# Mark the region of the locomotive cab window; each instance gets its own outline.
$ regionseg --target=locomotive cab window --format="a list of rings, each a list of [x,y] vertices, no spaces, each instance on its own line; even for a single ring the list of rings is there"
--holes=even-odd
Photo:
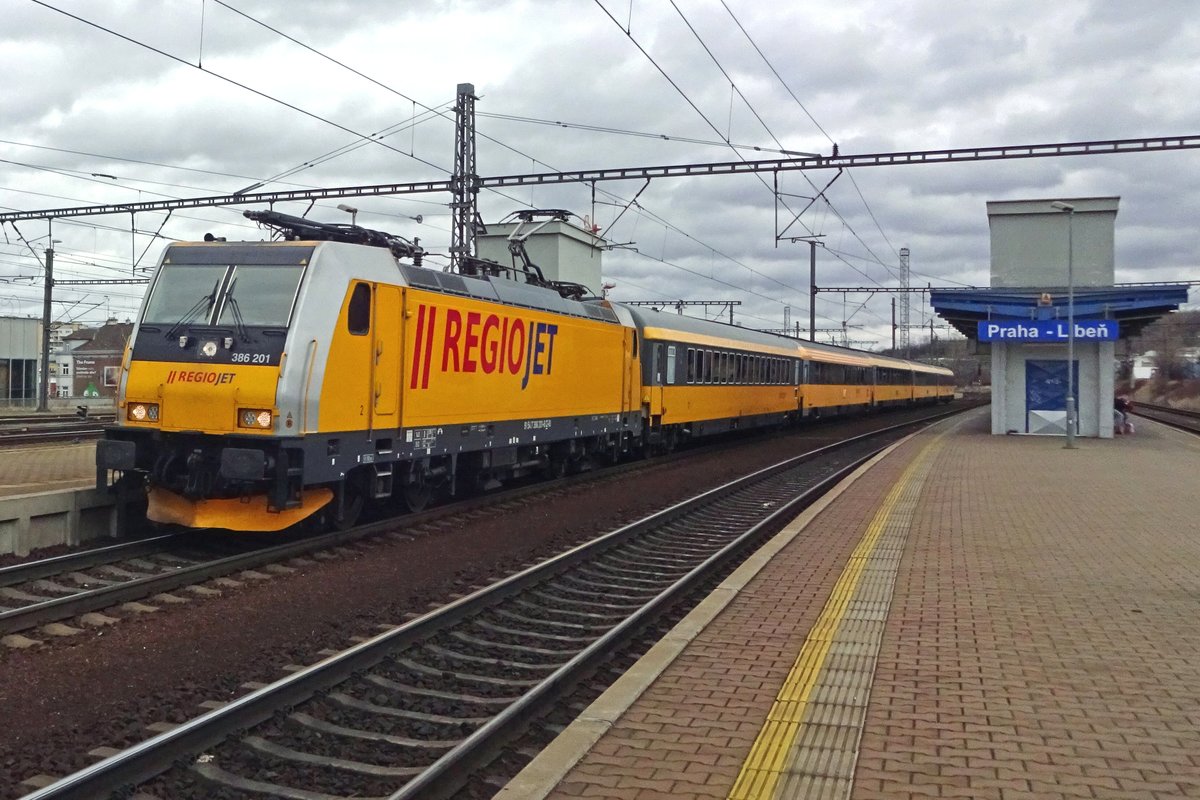
[[[227,288],[217,324],[237,324],[268,327],[288,327],[303,268],[302,266],[253,265],[235,267]]]
[[[365,335],[369,332],[370,326],[371,300],[371,289],[369,284],[358,282],[354,287],[347,310],[347,320],[348,332],[353,335]]]
[[[210,323],[212,311],[217,303],[221,287],[229,268],[225,265],[164,265],[157,278],[143,317],[143,322],[150,324],[183,325],[194,323],[202,325]]]
[[[191,326],[226,325],[269,327],[288,327],[304,268],[300,265],[242,265],[185,263],[164,265],[156,279],[142,321],[151,325]]]

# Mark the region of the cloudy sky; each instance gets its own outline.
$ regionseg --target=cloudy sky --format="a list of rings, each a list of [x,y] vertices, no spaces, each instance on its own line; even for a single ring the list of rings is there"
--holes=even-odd
[[[1134,7],[1124,0],[989,0],[957,4],[936,0],[766,3],[758,0],[515,0],[445,2],[361,0],[0,0],[0,75],[0,212],[225,194],[260,182],[275,190],[446,179],[453,164],[453,102],[458,82],[477,87],[478,173],[485,175],[777,158],[779,150],[850,154],[1200,134],[1200,24],[1189,1],[1157,0]],[[822,234],[817,281],[824,286],[896,286],[900,248],[909,247],[914,285],[987,285],[988,278],[987,200],[1121,196],[1116,225],[1117,281],[1200,279],[1200,150],[856,169],[840,177],[788,232]],[[641,180],[584,186],[527,187],[480,194],[481,214],[490,223],[521,207],[564,208],[593,219],[610,241],[630,245],[604,254],[604,272],[615,299],[738,300],[735,320],[754,328],[776,328],[808,318],[808,245],[775,240],[790,214],[775,198],[770,174],[655,180],[623,215]],[[266,237],[235,208],[203,208],[172,213],[125,214],[4,226],[0,261],[0,314],[41,315],[41,254],[53,237],[59,279],[143,277],[167,241],[213,234],[241,240]],[[450,223],[446,194],[354,199],[360,224],[414,237],[435,254],[447,253]],[[817,326],[845,329],[861,347],[890,343],[890,296],[821,294]],[[58,287],[55,318],[93,321],[135,314],[141,286]],[[782,202],[798,213],[834,173],[789,172],[780,180]],[[311,218],[348,222],[335,200],[319,202]],[[914,297],[913,322],[929,320],[920,297]],[[276,207],[300,215],[305,203]]]

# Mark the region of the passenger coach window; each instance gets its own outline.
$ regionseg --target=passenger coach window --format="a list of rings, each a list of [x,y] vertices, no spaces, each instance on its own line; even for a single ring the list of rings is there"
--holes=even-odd
[[[676,346],[670,344],[667,348],[667,357],[666,384],[676,384]]]
[[[696,352],[694,348],[687,348],[687,383],[691,384],[696,382]]]
[[[348,330],[352,335],[366,335],[370,330],[371,290],[369,284],[360,282],[355,285],[349,304],[347,314]]]

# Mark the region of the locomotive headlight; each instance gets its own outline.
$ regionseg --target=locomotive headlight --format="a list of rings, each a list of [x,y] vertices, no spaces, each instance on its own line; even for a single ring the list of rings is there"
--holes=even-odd
[[[240,427],[249,428],[268,429],[272,426],[273,418],[273,413],[269,410],[257,409],[239,409],[238,416]]]
[[[134,403],[129,405],[127,412],[128,419],[139,422],[146,421],[157,422],[159,418],[159,405],[152,403]]]
[[[207,357],[213,357],[217,352],[218,346],[216,341],[210,340],[204,342],[201,348],[202,354]]]

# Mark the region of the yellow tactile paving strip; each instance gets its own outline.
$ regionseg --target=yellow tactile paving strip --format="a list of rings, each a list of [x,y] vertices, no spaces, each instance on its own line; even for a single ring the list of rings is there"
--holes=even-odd
[[[887,495],[847,563],[815,625],[808,636],[728,797],[732,800],[767,800],[771,798],[826,798],[846,796],[850,785],[876,657],[890,601],[894,578],[919,493],[931,466],[930,458],[940,444],[940,436],[924,447]]]
[[[873,460],[807,510],[758,551],[624,675],[497,796],[501,800],[552,797],[726,797],[796,656],[874,512],[921,445],[908,441]],[[831,506],[844,502],[858,511],[852,518],[828,517]]]

